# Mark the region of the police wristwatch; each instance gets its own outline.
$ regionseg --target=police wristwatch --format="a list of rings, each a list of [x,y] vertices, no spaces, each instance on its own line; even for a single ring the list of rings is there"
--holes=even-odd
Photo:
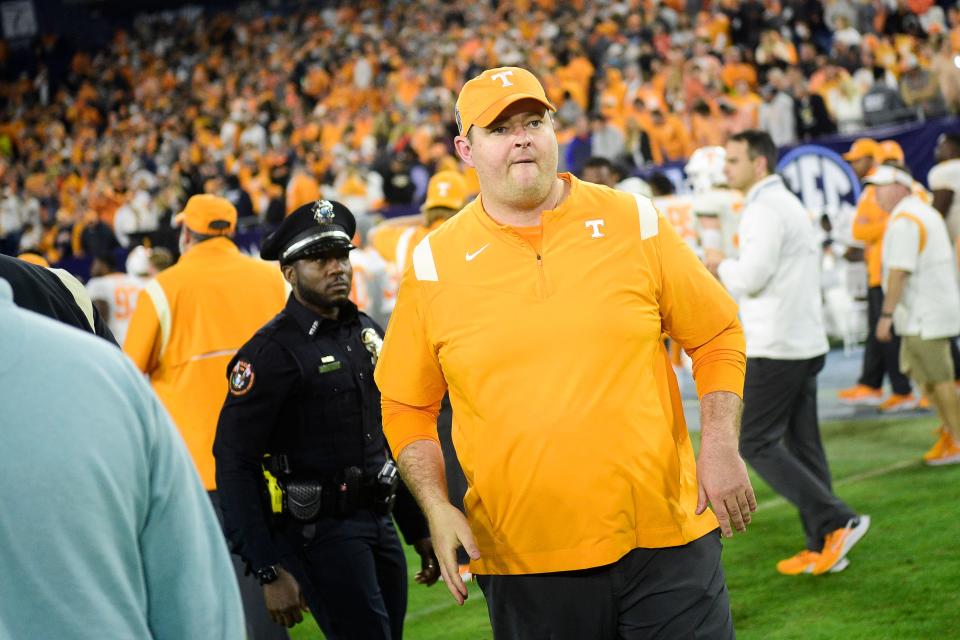
[[[259,581],[260,585],[265,585],[273,583],[278,579],[279,575],[278,573],[279,565],[273,565],[255,570],[254,573]]]

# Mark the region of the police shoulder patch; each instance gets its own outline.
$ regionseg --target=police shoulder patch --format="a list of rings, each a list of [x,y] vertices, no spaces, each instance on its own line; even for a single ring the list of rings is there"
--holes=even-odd
[[[250,391],[254,383],[255,377],[254,371],[252,365],[248,360],[242,359],[238,359],[231,372],[229,378],[229,390],[232,395],[239,396],[243,395]]]

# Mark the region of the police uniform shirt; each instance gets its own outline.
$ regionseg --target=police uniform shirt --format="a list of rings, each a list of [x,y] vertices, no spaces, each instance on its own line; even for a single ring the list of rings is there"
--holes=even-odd
[[[383,331],[350,302],[341,307],[338,320],[323,319],[290,296],[285,309],[241,348],[228,366],[229,392],[219,419],[214,451],[217,462],[217,481],[222,501],[228,537],[238,545],[238,552],[255,567],[271,566],[279,560],[266,525],[265,510],[261,500],[263,479],[260,467],[264,454],[286,454],[294,477],[309,479],[329,478],[349,465],[362,468],[365,482],[375,477],[385,461],[386,443],[382,432],[379,393],[372,377]]]

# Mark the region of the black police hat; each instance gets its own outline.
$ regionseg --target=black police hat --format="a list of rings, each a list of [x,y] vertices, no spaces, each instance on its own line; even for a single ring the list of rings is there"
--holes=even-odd
[[[356,220],[348,208],[339,202],[327,200],[318,200],[300,207],[286,217],[279,227],[266,238],[261,248],[260,255],[264,260],[279,260],[281,264],[287,264],[305,257],[335,250],[350,250],[356,248],[352,244],[352,239],[356,229]]]

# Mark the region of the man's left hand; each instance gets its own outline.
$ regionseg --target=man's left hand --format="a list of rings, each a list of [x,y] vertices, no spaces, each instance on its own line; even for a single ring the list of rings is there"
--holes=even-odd
[[[699,497],[696,514],[702,514],[710,503],[717,517],[724,537],[732,537],[734,529],[739,532],[744,532],[751,519],[751,514],[757,507],[755,495],[747,473],[746,466],[735,447],[721,446],[712,446],[706,442],[702,442],[697,467]]]
[[[414,578],[415,582],[429,586],[435,584],[440,576],[440,569],[438,560],[433,549],[431,538],[427,537],[416,541],[413,546],[415,550],[421,558],[421,570],[415,574]]]
[[[893,322],[891,317],[881,317],[878,321],[875,332],[876,337],[879,342],[884,343],[890,342],[893,336],[892,332]]]

